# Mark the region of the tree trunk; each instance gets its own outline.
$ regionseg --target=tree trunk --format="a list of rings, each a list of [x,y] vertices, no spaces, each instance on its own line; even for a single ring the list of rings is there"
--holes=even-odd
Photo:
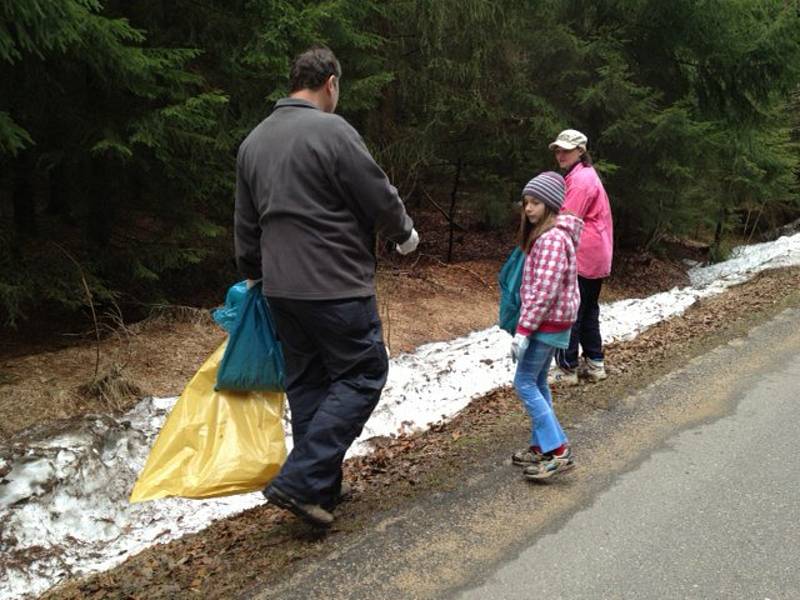
[[[456,171],[454,177],[453,188],[451,194],[451,199],[449,211],[449,237],[447,258],[446,262],[450,263],[452,259],[454,237],[455,225],[455,210],[457,193],[460,180],[460,176],[462,168],[462,161],[460,156],[456,164]]]
[[[113,219],[115,204],[118,200],[117,195],[118,191],[117,187],[119,174],[117,167],[111,160],[106,160],[99,156],[89,160],[88,206],[88,219],[87,228],[89,239],[100,248],[106,247],[111,239],[111,235],[114,224]],[[108,172],[115,172],[117,177],[106,178]]]
[[[68,191],[66,188],[67,179],[63,164],[59,164],[49,172],[47,190],[48,188],[47,203],[47,213],[64,220],[68,214],[68,206],[67,199]]]
[[[714,239],[711,250],[712,261],[718,261],[721,257],[720,252],[722,239],[724,231],[724,226],[727,219],[728,213],[727,209],[723,207],[720,210],[715,230]]]
[[[34,176],[33,157],[30,151],[25,151],[17,158],[16,163],[12,195],[13,215],[16,233],[35,236],[37,228],[33,180]]]

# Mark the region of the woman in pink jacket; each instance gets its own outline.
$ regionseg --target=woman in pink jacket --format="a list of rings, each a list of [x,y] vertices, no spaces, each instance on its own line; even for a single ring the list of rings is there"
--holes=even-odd
[[[549,146],[564,174],[566,185],[566,195],[562,210],[573,213],[583,220],[584,227],[577,250],[578,281],[580,292],[580,305],[576,321],[571,332],[569,347],[557,353],[556,360],[558,367],[551,377],[551,381],[573,385],[578,383],[579,373],[591,381],[598,381],[606,378],[603,347],[599,324],[599,296],[603,281],[610,274],[613,254],[613,224],[608,196],[587,152],[588,138],[579,131],[568,129],[561,132]],[[584,366],[579,369],[578,344],[583,350]]]

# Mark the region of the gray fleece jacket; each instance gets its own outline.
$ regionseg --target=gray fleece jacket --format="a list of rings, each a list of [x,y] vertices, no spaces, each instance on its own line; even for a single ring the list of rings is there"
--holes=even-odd
[[[321,111],[311,103],[300,99],[286,98],[277,102],[273,112],[252,131],[242,143],[238,151],[234,231],[237,265],[242,275],[250,279],[263,278],[264,295],[292,299],[325,300],[374,295],[375,256],[373,247],[376,233],[398,244],[409,239],[413,225],[397,192],[370,154],[358,132],[339,116]]]

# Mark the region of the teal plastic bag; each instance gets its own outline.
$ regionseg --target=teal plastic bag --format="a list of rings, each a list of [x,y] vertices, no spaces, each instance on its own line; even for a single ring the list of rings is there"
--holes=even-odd
[[[230,287],[227,293],[224,306],[211,312],[213,320],[230,334],[240,314],[242,306],[247,296],[247,286],[246,279]]]
[[[512,335],[515,333],[519,318],[521,307],[520,290],[526,254],[517,246],[511,253],[502,267],[498,276],[498,280],[500,291],[500,300],[498,326]]]
[[[262,391],[277,392],[284,391],[285,365],[282,350],[276,334],[274,323],[266,300],[262,294],[260,284],[247,291],[239,308],[239,314],[230,331],[229,339],[217,373],[215,390],[240,391]]]

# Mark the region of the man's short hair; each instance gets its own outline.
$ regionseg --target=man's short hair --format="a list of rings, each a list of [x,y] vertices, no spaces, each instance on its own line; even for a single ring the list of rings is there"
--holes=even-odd
[[[305,89],[315,90],[321,87],[331,75],[335,75],[337,79],[341,79],[341,67],[333,52],[329,48],[322,46],[314,46],[295,57],[290,70],[290,93]]]

